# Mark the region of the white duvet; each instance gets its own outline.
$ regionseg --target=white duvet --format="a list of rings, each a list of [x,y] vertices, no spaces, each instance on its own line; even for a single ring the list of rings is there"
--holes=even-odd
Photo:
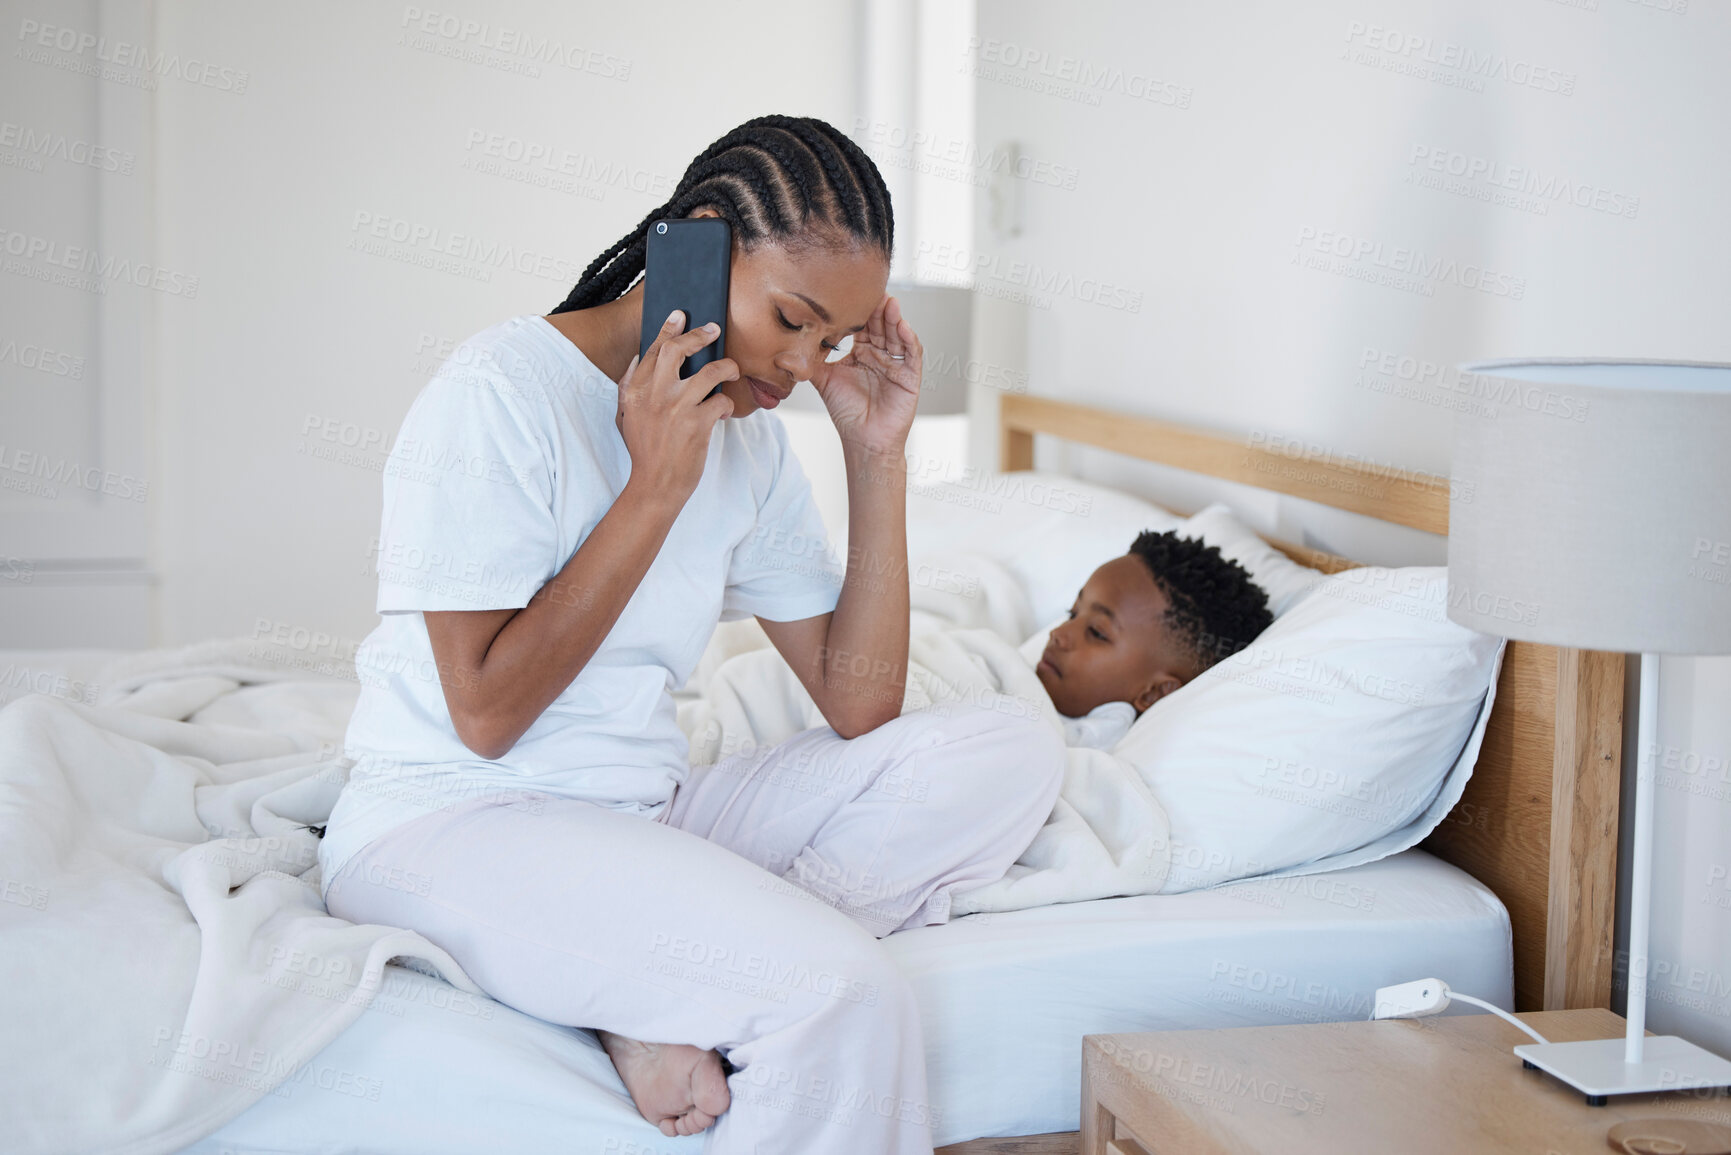
[[[431,968],[466,992],[479,991],[444,952],[413,932],[344,922],[326,915],[317,888],[316,836],[306,827],[324,821],[347,774],[330,759],[332,723],[354,705],[353,683],[308,684],[305,673],[254,655],[252,643],[240,640],[173,651],[151,651],[107,669],[101,705],[31,694],[0,710],[0,997],[0,1013],[13,1043],[0,1056],[0,1148],[8,1152],[170,1152],[201,1138],[267,1093],[290,1094],[303,1082],[336,1094],[378,1097],[363,1079],[310,1062],[362,1012],[378,990],[386,961],[400,956]]]
[[[1060,798],[1044,827],[1002,880],[956,895],[953,911],[958,915],[1160,891],[1168,873],[1171,846],[1166,813],[1134,766],[1104,750],[1070,747]],[[703,696],[681,710],[681,723],[692,742],[691,761],[698,765],[777,743],[809,727],[825,724],[808,693],[773,649],[735,655],[708,677]],[[1040,717],[1061,734],[1063,725],[1033,670],[1012,645],[991,630],[939,628],[913,636],[904,711],[961,704],[1012,714]]]

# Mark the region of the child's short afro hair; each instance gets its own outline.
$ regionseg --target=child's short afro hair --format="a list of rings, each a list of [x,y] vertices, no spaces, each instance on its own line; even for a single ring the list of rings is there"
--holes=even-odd
[[[1150,531],[1139,534],[1129,552],[1143,560],[1170,603],[1165,622],[1193,653],[1199,672],[1245,647],[1273,622],[1265,593],[1239,564],[1223,557],[1216,546],[1206,546],[1200,539],[1184,538],[1171,531],[1157,533]]]

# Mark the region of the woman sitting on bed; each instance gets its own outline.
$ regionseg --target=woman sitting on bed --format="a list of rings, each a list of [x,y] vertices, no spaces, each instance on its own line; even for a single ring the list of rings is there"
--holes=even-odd
[[[642,1115],[668,1135],[710,1131],[708,1151],[930,1153],[932,1140],[919,1012],[905,978],[847,903],[869,893],[874,923],[889,930],[943,920],[953,891],[998,879],[1044,823],[1060,787],[1059,738],[1040,723],[977,710],[899,714],[910,629],[906,567],[904,450],[922,379],[922,346],[886,289],[893,235],[891,200],[875,164],[841,132],[818,120],[770,116],[731,130],[691,162],[669,200],[600,255],[552,315],[512,317],[467,341],[414,400],[385,471],[377,608],[383,620],[355,655],[362,691],[344,746],[355,762],[320,847],[327,909],[339,919],[411,928],[448,952],[497,1000],[553,1023],[596,1029]],[[670,801],[691,770],[670,691],[688,679],[719,619],[755,616],[830,723],[768,751],[765,759],[849,768],[845,786],[777,816],[803,879],[836,879],[824,902],[670,819]],[[721,216],[733,232],[726,357],[681,380],[681,361],[718,337],[672,314],[640,362],[645,235],[655,219]],[[824,525],[773,408],[809,379],[839,434],[848,471],[850,554],[870,561],[863,577],[825,566]],[[928,773],[937,765],[966,812],[877,787]],[[837,864],[897,879],[862,891]],[[836,1102],[789,1101],[785,1088],[828,1088]],[[429,460],[461,462],[461,469],[396,468]]]
[[[1265,593],[1238,564],[1221,556],[1217,548],[1170,532],[1140,534],[1125,555],[1099,566],[1084,584],[1066,620],[1052,629],[1035,671],[1058,713],[1067,717],[1067,744],[1106,748],[1116,744],[1139,714],[1219,661],[1241,650],[1273,622]]]

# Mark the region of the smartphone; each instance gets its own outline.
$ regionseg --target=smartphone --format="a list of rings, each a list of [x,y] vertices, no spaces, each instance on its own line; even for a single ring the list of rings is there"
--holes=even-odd
[[[725,356],[731,253],[731,229],[726,221],[719,218],[683,218],[652,222],[647,235],[645,284],[639,356],[646,354],[672,310],[684,310],[686,333],[712,322],[721,327],[717,339],[684,360],[679,377],[689,377],[706,365]],[[720,391],[719,385],[708,396]]]

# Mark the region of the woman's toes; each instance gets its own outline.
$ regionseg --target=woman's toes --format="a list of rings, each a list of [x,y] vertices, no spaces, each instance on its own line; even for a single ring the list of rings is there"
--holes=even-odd
[[[723,1071],[719,1054],[712,1050],[704,1055],[692,1072],[691,1090],[694,1109],[708,1116],[711,1121],[726,1111],[731,1101],[730,1091]]]
[[[680,1117],[675,1123],[679,1134],[687,1136],[697,1134],[711,1126],[715,1121],[715,1117],[695,1109]]]

